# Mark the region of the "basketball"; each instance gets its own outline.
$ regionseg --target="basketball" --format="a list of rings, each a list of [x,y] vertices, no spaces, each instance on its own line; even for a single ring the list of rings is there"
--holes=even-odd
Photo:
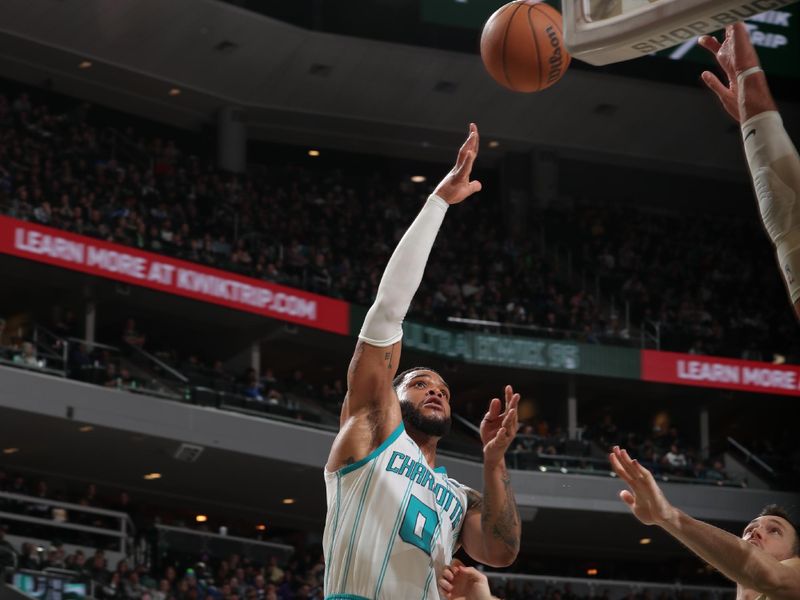
[[[482,31],[480,49],[483,62],[489,74],[501,85],[517,92],[534,92],[546,89],[561,79],[568,67],[571,59],[564,44],[562,32],[562,16],[558,11],[545,3],[532,0],[515,0],[498,9],[487,21]]]

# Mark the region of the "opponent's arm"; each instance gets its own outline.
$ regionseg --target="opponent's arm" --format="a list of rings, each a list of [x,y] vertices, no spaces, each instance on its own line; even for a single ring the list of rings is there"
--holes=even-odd
[[[514,562],[519,551],[521,532],[521,522],[504,457],[506,451],[515,438],[518,426],[517,411],[520,395],[514,393],[510,385],[505,387],[505,411],[501,413],[501,402],[497,397],[491,401],[489,409],[481,423],[481,437],[484,444],[483,495],[470,489],[468,493],[468,505],[461,534],[464,549],[473,559],[488,565],[498,567],[508,566]]]
[[[800,570],[780,562],[759,548],[709,524],[692,518],[676,508],[669,503],[650,472],[630,457],[626,451],[615,447],[610,459],[614,471],[631,489],[620,492],[620,497],[643,524],[659,526],[724,575],[745,588],[765,594],[772,600],[800,600]]]
[[[477,127],[471,123],[469,136],[460,149],[455,166],[439,184],[397,246],[383,274],[375,300],[364,321],[356,348],[348,369],[347,383],[348,387],[340,418],[340,433],[334,442],[326,469],[333,471],[348,463],[361,459],[382,442],[400,422],[401,415],[391,383],[399,364],[403,320],[422,278],[427,260],[449,204],[457,204],[482,188],[480,182],[469,180],[479,141]]]
[[[707,71],[702,75],[704,81],[716,94],[729,114],[741,125],[744,147],[764,226],[775,247],[781,273],[786,284],[796,314],[800,319],[800,216],[797,205],[800,194],[800,157],[784,128],[746,27],[742,22],[726,28],[725,40],[721,44],[711,36],[702,36],[699,41],[700,45],[712,53],[728,78],[728,86],[724,85],[715,75]]]

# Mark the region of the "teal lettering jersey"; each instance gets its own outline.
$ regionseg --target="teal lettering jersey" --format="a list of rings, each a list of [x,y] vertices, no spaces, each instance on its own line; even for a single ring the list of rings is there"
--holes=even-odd
[[[438,600],[437,580],[444,566],[450,563],[457,547],[467,505],[467,488],[447,476],[444,467],[430,469],[418,445],[409,437],[402,424],[365,459],[332,472],[325,471],[327,498],[327,515],[323,539],[326,569],[324,582],[326,599],[349,600],[369,599]]]

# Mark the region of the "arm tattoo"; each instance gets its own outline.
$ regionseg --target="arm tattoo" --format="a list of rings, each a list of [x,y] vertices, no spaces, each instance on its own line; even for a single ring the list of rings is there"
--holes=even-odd
[[[498,512],[493,509],[494,497],[490,486],[486,486],[482,504],[481,523],[484,534],[491,534],[494,538],[499,540],[516,554],[519,550],[520,541],[517,529],[520,523],[520,519],[513,491],[510,486],[511,480],[506,471],[502,477],[505,498],[501,500],[502,504]]]
[[[392,348],[390,352],[386,352],[385,355],[385,360],[387,363],[387,367],[388,369],[392,369],[392,360],[394,352],[394,346],[392,346]]]
[[[475,510],[482,511],[483,507],[483,499],[481,494],[474,490],[467,488],[467,511],[471,510]]]

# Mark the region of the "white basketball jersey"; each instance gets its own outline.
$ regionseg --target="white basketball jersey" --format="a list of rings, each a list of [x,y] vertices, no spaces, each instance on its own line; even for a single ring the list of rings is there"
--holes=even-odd
[[[326,567],[324,584],[326,600],[438,600],[437,579],[445,565],[449,564],[456,549],[467,505],[467,488],[447,476],[444,467],[430,469],[418,445],[409,437],[401,423],[389,438],[364,459],[333,472],[325,471],[327,498],[327,515],[323,539]]]

